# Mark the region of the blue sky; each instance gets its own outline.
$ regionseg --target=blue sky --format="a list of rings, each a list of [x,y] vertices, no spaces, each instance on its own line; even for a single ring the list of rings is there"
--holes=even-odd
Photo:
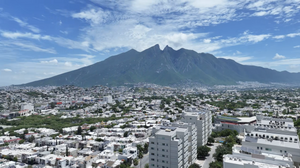
[[[0,1],[0,86],[25,83],[53,76],[101,61],[109,57],[126,51],[132,48],[141,51],[159,43],[161,50],[167,45],[175,49],[184,48],[213,54],[217,57],[232,59],[242,64],[262,66],[280,71],[300,72],[300,0],[176,0],[78,0],[66,1],[56,0],[46,1],[34,0],[28,1],[16,0]]]

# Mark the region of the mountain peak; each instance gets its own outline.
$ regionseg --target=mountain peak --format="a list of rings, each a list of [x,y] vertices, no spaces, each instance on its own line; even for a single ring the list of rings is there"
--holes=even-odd
[[[157,44],[152,47],[150,48],[156,50],[161,50],[159,44]]]
[[[173,50],[173,48],[172,48],[167,45],[166,45],[163,51]]]

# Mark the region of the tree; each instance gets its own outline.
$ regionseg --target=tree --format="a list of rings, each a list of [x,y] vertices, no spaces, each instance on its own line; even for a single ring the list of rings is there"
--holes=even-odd
[[[133,160],[133,164],[136,166],[137,166],[139,162],[137,158]]]
[[[209,168],[222,168],[223,167],[222,162],[214,161],[215,162],[211,162],[209,165]]]
[[[14,156],[13,161],[17,162],[19,160],[17,159],[19,158],[15,157]]]
[[[144,153],[148,153],[148,147],[149,147],[148,143],[145,143],[144,146],[143,151]]]
[[[22,144],[26,141],[23,139],[19,141],[19,144]]]
[[[35,137],[33,135],[29,137],[28,141],[31,143],[35,140]]]
[[[145,164],[144,168],[149,168],[149,164],[147,164],[149,163]]]
[[[139,152],[138,156],[139,158],[143,158],[143,156],[142,152]]]
[[[91,133],[92,132],[97,128],[95,126],[91,126],[90,129]]]
[[[197,164],[195,163],[191,165],[190,164],[189,168],[202,168]]]
[[[82,134],[82,130],[81,126],[78,126],[77,133],[77,135],[81,135]]]
[[[66,146],[66,156],[69,156],[68,146]]]
[[[200,158],[204,158],[209,155],[209,151],[212,150],[208,147],[206,146],[201,146],[197,148],[197,158],[200,159]]]
[[[26,128],[24,131],[24,134],[28,134],[28,130]]]
[[[125,131],[123,135],[123,137],[128,137],[129,133],[128,131]]]
[[[214,139],[211,135],[209,138],[208,136],[208,144],[210,144],[214,143]]]
[[[223,160],[223,155],[227,154],[231,154],[232,153],[232,149],[233,148],[229,147],[223,145],[221,145],[217,147],[214,155],[213,156],[216,161],[222,162]]]

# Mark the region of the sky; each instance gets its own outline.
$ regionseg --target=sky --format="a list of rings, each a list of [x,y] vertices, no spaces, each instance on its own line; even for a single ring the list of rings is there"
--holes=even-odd
[[[142,51],[158,43],[162,50],[167,44],[174,49],[184,48],[206,53],[210,53],[220,58],[232,59],[241,64],[260,66],[281,71],[300,72],[300,0],[68,0],[53,0],[49,1],[33,0],[29,1],[18,0],[0,1],[0,86],[25,83],[50,77],[102,61],[111,56],[133,49]]]

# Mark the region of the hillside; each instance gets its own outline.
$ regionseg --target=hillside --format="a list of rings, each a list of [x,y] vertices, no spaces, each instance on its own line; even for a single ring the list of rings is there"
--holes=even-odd
[[[141,52],[132,49],[130,51],[114,56],[110,57],[103,61],[95,63],[95,64],[72,71],[49,78],[25,84],[27,86],[37,86],[54,85],[58,86],[65,85],[73,85],[85,87],[96,85],[107,85],[111,86],[122,85],[125,83],[135,83],[140,82],[153,83],[161,85],[169,85],[190,82],[194,82],[207,85],[222,84],[234,84],[238,81],[256,81],[266,83],[272,82],[291,83],[296,83],[300,82],[300,73],[279,72],[274,70],[255,66],[242,65],[232,60],[222,59],[206,53],[198,53],[194,51],[185,49],[174,50],[167,46],[162,50],[160,49],[158,45],[152,47]]]

